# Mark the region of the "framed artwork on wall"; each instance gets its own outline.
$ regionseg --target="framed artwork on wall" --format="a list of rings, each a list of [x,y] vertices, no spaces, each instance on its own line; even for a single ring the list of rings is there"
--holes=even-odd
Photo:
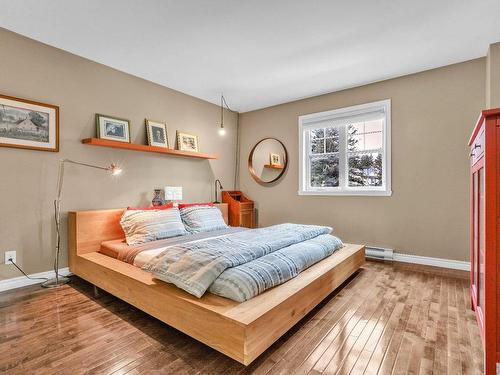
[[[278,154],[274,153],[270,153],[270,164],[274,166],[278,166],[281,165],[281,156]]]
[[[197,152],[199,151],[198,142],[198,137],[194,135],[189,134],[177,131],[177,146],[179,150],[186,151]]]
[[[59,107],[54,105],[37,102],[8,96],[0,95],[0,146],[44,151],[59,152]]]
[[[130,121],[128,120],[105,115],[100,114],[96,114],[97,137],[103,139],[123,142],[130,143]]]
[[[160,147],[169,148],[167,128],[166,124],[164,123],[146,119],[146,130],[148,142],[149,146],[155,146]]]

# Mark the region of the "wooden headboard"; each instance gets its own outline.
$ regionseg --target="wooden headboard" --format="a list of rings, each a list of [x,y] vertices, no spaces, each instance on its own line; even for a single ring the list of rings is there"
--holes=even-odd
[[[120,225],[120,219],[126,208],[120,208],[118,209],[80,211],[72,211],[68,213],[68,247],[70,264],[72,255],[80,255],[92,252],[98,252],[103,241],[118,239],[126,237]],[[224,203],[214,205],[221,210],[224,219],[227,224],[228,221],[228,205]]]
[[[101,243],[104,241],[122,238],[126,237],[120,225],[120,219],[125,209],[121,209],[99,210],[68,212],[68,242],[70,255],[73,249],[77,255],[99,251]]]

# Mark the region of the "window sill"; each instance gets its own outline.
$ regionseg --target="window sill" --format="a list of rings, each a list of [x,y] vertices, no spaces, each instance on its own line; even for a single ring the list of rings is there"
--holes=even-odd
[[[311,190],[306,191],[298,191],[298,195],[305,196],[309,195],[314,196],[392,196],[392,190],[363,190],[365,191],[360,190],[354,191],[356,190],[350,191],[346,190],[338,191],[331,191]]]

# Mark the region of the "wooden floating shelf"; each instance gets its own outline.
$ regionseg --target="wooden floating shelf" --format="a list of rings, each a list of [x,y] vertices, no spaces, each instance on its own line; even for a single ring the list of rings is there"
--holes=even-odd
[[[274,169],[280,169],[280,170],[284,169],[284,165],[277,165],[268,164],[264,165],[265,168]]]
[[[115,148],[146,152],[166,154],[176,156],[188,157],[202,159],[217,159],[216,155],[194,152],[171,149],[161,147],[138,144],[128,143],[123,142],[106,140],[97,138],[87,138],[82,140],[83,145],[84,144],[111,148]]]

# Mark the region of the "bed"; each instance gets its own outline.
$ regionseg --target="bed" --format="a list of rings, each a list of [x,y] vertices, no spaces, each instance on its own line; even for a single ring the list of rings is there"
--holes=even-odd
[[[305,270],[296,277],[249,300],[241,303],[209,293],[198,298],[170,284],[153,278],[151,274],[133,265],[100,252],[102,242],[123,238],[124,234],[119,222],[125,209],[70,212],[68,217],[69,265],[71,272],[87,281],[226,355],[245,365],[249,364],[254,360],[328,295],[359,269],[365,262],[364,245],[347,244],[341,249]],[[228,214],[222,210],[226,220]]]

